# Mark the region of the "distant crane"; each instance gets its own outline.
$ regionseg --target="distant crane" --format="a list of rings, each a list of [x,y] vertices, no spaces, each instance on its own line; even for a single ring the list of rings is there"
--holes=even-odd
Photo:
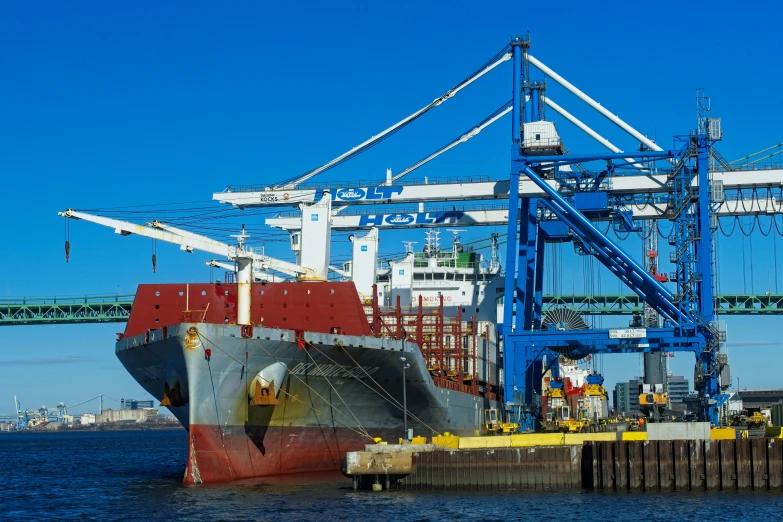
[[[21,430],[26,429],[27,425],[27,414],[21,410],[21,406],[18,400],[17,396],[14,396],[16,416],[16,429]]]

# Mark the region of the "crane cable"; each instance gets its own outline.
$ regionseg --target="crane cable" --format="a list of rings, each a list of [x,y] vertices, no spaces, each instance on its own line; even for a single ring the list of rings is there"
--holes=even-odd
[[[337,390],[332,384],[328,378],[320,369],[320,367],[307,349],[304,349],[306,354],[314,364],[317,370],[337,396],[357,423],[358,427],[368,438],[372,438],[368,431],[364,429],[358,418],[345,401]],[[309,341],[305,341],[305,344],[310,346],[323,355],[326,355],[321,352]],[[334,362],[332,359],[327,356],[330,361]]]
[[[250,368],[227,352],[218,345],[207,338],[203,334],[199,333],[199,337],[205,340],[228,357],[239,364],[249,375],[251,371]],[[298,379],[303,385],[328,404],[336,412],[345,417],[348,417],[343,412],[337,409],[327,400],[319,394],[308,384],[298,376],[288,373]],[[309,406],[296,396],[287,392],[280,387],[279,391],[289,397],[294,401],[300,402],[316,413],[325,416],[328,416],[311,405]],[[364,437],[368,436],[367,435],[333,418],[334,422]],[[253,340],[268,356],[277,362],[282,362],[266,350],[258,340]],[[257,374],[257,371],[252,372]]]
[[[388,402],[402,411],[403,409],[402,405],[383,387],[367,372],[365,368],[356,361],[338,340],[337,346],[342,348],[344,353],[353,361],[357,368],[361,369],[368,378],[382,390],[385,394],[389,396],[390,400],[382,395],[376,390],[362,380],[359,381],[383,398]],[[427,428],[433,433],[440,435],[439,432],[428,425],[422,420],[409,411],[408,412],[408,416],[417,421]],[[325,357],[330,358],[324,354],[323,354]]]
[[[509,100],[487,117],[454,140],[453,140],[433,153],[415,163],[392,177],[390,181],[394,182],[420,167],[456,146],[467,141],[479,133],[485,128],[512,111],[511,100]]]
[[[778,280],[777,257],[776,235],[773,235],[773,259],[774,263],[775,285],[775,293],[777,293],[778,283],[777,278]],[[776,219],[775,221],[775,226],[777,226]],[[773,220],[775,219],[773,215]]]
[[[274,189],[290,189],[295,187],[315,176],[339,165],[355,157],[395,134],[434,108],[451,98],[464,88],[502,63],[511,58],[510,45],[506,45],[503,49],[468,77],[421,109],[417,111],[343,154],[319,167],[300,175],[283,180],[273,185]]]
[[[70,253],[70,220],[65,218],[65,253],[66,263],[70,262],[69,261]]]
[[[236,473],[230,456],[228,453],[225,442],[225,436],[224,429],[220,424],[218,403],[210,359],[211,358],[207,357],[207,363],[213,395],[213,402],[215,407],[216,419],[216,424],[220,435],[221,445],[223,449],[232,478],[236,478]],[[200,332],[198,337],[201,337]],[[227,424],[228,419],[226,419]]]

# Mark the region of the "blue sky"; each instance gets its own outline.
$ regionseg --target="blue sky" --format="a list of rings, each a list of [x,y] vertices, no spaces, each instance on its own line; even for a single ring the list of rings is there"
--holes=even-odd
[[[318,166],[439,96],[500,50],[512,35],[530,31],[533,54],[663,146],[695,125],[694,90],[703,86],[713,101],[713,114],[723,118],[725,140],[718,148],[730,160],[782,141],[781,134],[779,5],[769,1],[745,8],[719,0],[703,10],[689,3],[577,2],[398,2],[391,3],[339,2],[236,2],[231,4],[159,2],[145,6],[132,3],[6,3],[0,6],[0,170],[4,184],[0,199],[4,221],[0,251],[6,263],[0,297],[131,293],[138,283],[208,281],[205,256],[184,254],[174,247],[158,245],[158,271],[152,274],[150,240],[115,236],[112,231],[81,223],[71,224],[71,263],[65,264],[63,223],[55,213],[69,207],[87,209],[193,202],[192,207],[210,207],[211,194],[231,183],[262,183],[286,178]],[[9,411],[15,393],[27,407],[78,402],[103,392],[112,397],[147,398],[114,357],[112,340],[122,324],[71,326],[0,328],[0,410]],[[379,179],[388,167],[398,171],[454,138],[510,98],[510,69],[504,66],[365,155],[324,175],[323,179]],[[779,386],[780,349],[775,332],[780,319],[728,319],[732,368],[744,386]],[[427,176],[508,175],[508,118],[420,171]],[[736,236],[720,240],[721,291],[766,291],[775,267],[772,237],[753,236],[753,280],[749,282],[750,247]],[[628,151],[636,147],[633,141],[551,82],[549,95]],[[603,361],[608,384],[639,374],[638,356],[616,356]],[[598,146],[552,114],[569,148],[575,152],[599,152]],[[262,234],[270,253],[289,256],[285,235]],[[674,371],[692,377],[692,357],[677,356]],[[580,286],[581,261],[572,268],[577,280],[563,270],[563,288]],[[400,252],[400,236],[382,242],[382,252]],[[161,207],[145,207],[140,219],[154,218]],[[344,255],[345,235],[336,238],[336,256]],[[236,228],[244,217],[229,221]]]

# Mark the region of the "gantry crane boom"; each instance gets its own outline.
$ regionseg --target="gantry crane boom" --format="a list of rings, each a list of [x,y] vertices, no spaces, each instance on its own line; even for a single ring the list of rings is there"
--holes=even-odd
[[[333,202],[340,205],[368,205],[407,203],[422,203],[454,201],[508,200],[509,180],[492,181],[476,177],[471,179],[457,179],[426,184],[386,185],[381,182],[374,186],[370,184],[358,185],[349,181],[333,189]],[[263,190],[250,187],[232,190],[230,186],[226,191],[214,194],[212,199],[241,208],[279,206],[296,206],[302,203],[313,203],[324,189],[308,189],[284,191],[278,190]],[[783,187],[783,169],[718,172],[712,174],[714,181],[723,184],[724,190],[734,190]],[[671,192],[667,173],[657,174],[642,173],[642,174],[612,176],[611,192],[616,195],[662,194]],[[535,198],[545,196],[544,191],[530,181],[528,177],[521,176],[519,198]],[[547,184],[557,191],[561,190],[561,183],[553,179],[546,179]]]
[[[447,226],[500,226],[508,223],[508,208],[505,204],[500,206],[467,208],[463,207],[433,209],[429,211],[419,212],[415,209],[399,209],[385,213],[344,213],[332,216],[332,230],[358,230],[374,228],[384,229],[403,228],[429,228]],[[783,200],[771,196],[729,199],[715,206],[714,215],[721,217],[771,215],[783,214]],[[669,219],[667,212],[668,203],[658,202],[648,203],[627,203],[633,220],[648,220]],[[301,216],[292,214],[265,219],[265,225],[289,231],[299,230],[301,226]],[[611,215],[590,218],[594,221],[608,221],[612,219]],[[549,219],[550,215],[544,215],[543,219]]]

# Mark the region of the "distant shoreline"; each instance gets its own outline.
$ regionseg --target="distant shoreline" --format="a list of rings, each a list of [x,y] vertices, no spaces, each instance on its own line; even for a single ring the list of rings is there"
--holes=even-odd
[[[151,423],[129,424],[111,423],[102,425],[70,427],[42,428],[37,428],[15,431],[1,431],[0,435],[6,434],[27,433],[81,433],[79,432],[91,433],[105,431],[146,431],[177,430],[185,430],[185,428],[178,423],[155,424]]]

